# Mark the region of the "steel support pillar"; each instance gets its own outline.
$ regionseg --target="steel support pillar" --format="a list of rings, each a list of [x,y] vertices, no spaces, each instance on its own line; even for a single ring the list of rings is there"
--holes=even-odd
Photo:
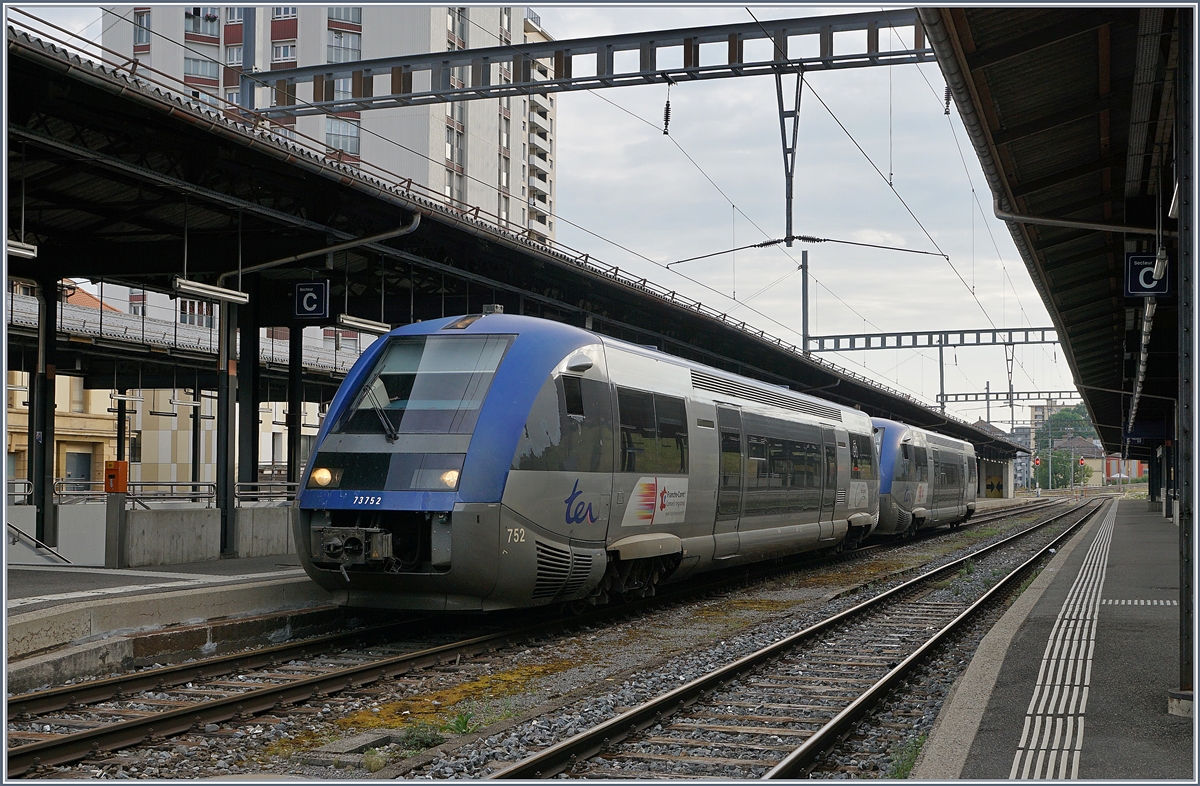
[[[939,406],[942,413],[945,413],[945,400],[944,361],[944,349],[943,345],[939,344],[939,379],[940,385]]]
[[[234,494],[235,486],[235,463],[234,450],[236,443],[236,398],[238,390],[237,363],[237,305],[222,302],[219,315],[218,362],[216,474],[215,481],[216,485],[217,505],[221,512],[221,555],[232,556],[236,554]]]
[[[60,294],[57,278],[37,281],[37,296],[39,313],[37,366],[28,392],[31,407],[29,453],[30,468],[29,476],[33,484],[33,496],[36,507],[36,539],[50,546],[57,546],[57,532],[53,490],[56,453],[54,430],[55,418],[57,307]]]
[[[260,328],[257,303],[257,276],[247,278],[245,289],[251,296],[250,304],[239,309],[238,313],[240,340],[240,350],[238,356],[238,427],[237,480],[243,483],[254,483],[258,481],[260,436],[260,394],[261,374],[260,351]]]
[[[285,421],[287,430],[287,482],[298,482],[300,473],[301,429],[303,402],[303,326],[294,322],[289,331],[288,383]]]
[[[1190,718],[1193,690],[1194,652],[1193,629],[1194,609],[1192,604],[1193,584],[1194,436],[1193,430],[1196,413],[1193,407],[1195,362],[1194,353],[1194,305],[1193,294],[1195,259],[1194,254],[1195,232],[1194,221],[1195,199],[1193,134],[1195,46],[1193,35],[1194,9],[1182,7],[1179,11],[1179,61],[1175,143],[1179,194],[1178,225],[1179,236],[1178,261],[1178,395],[1176,411],[1177,503],[1177,520],[1179,524],[1180,637],[1179,692],[1188,705]]]
[[[193,387],[193,399],[195,406],[191,407],[191,414],[192,420],[191,427],[192,433],[191,456],[191,480],[197,483],[200,479],[200,472],[202,457],[201,443],[202,435],[201,425],[202,401],[199,379],[199,372],[197,369]],[[194,486],[192,492],[199,491]]]
[[[809,353],[809,322],[808,318],[809,314],[808,273],[808,249],[803,249],[801,257],[802,287],[802,327],[803,349],[806,355]]]
[[[126,457],[126,419],[127,415],[126,406],[126,401],[122,398],[117,401],[116,452],[116,461],[124,461]],[[124,396],[128,393],[126,389],[121,388],[116,391],[119,396]]]

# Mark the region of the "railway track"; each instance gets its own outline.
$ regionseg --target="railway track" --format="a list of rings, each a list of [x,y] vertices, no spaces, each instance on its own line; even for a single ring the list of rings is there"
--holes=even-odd
[[[563,773],[579,778],[804,778],[820,754],[837,744],[869,710],[931,652],[988,605],[1009,593],[1041,560],[1104,506],[1089,500],[1043,522],[915,578],[839,614],[729,664],[488,776],[494,779],[547,778]],[[936,582],[1036,531],[1060,521],[1071,525],[1050,543],[1003,578],[974,603],[930,600]]]
[[[574,626],[601,624],[716,591],[726,591],[748,582],[813,564],[813,560],[758,567],[743,573],[668,592],[635,603],[600,609],[583,615],[459,638],[421,632],[426,619],[415,619],[155,669],[10,697],[8,703],[7,774],[17,776],[79,760],[98,753],[154,742],[195,729],[236,719],[240,720],[339,691],[354,689],[424,668],[536,638],[557,635]],[[1000,511],[969,522],[973,525],[1038,511],[1044,504]],[[913,542],[909,540],[863,547],[839,556],[853,558]],[[926,538],[950,532],[938,530]]]

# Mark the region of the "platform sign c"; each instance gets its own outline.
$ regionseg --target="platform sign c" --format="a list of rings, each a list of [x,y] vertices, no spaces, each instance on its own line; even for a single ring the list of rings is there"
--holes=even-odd
[[[1125,297],[1161,297],[1169,294],[1170,290],[1169,283],[1171,268],[1171,264],[1168,260],[1166,275],[1157,281],[1152,277],[1156,259],[1155,254],[1126,253]]]
[[[329,317],[329,281],[309,281],[295,284],[294,317],[300,319],[317,319]]]

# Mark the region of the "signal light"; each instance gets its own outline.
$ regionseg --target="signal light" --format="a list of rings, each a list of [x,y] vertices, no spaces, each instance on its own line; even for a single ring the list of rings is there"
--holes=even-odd
[[[1040,457],[1035,457],[1034,460],[1034,466],[1036,467],[1040,467],[1041,462]]]
[[[1080,466],[1084,466],[1085,465],[1085,461],[1083,457],[1080,457],[1079,460],[1079,464]]]

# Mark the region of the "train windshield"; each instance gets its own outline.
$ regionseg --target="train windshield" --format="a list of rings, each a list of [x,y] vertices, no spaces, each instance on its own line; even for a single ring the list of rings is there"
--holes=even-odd
[[[497,368],[513,340],[511,336],[486,335],[482,336],[422,336],[393,338],[381,354],[359,394],[336,430],[345,433],[383,433],[391,438],[400,433],[472,433],[481,407]]]

